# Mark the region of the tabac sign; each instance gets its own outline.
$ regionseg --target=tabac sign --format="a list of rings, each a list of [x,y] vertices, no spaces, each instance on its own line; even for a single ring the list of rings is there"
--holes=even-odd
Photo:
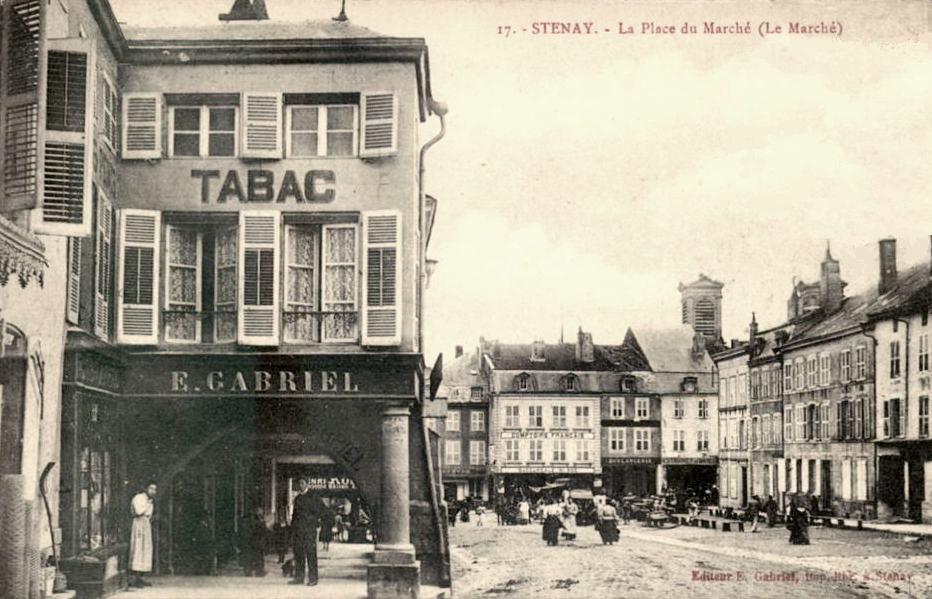
[[[191,169],[191,177],[200,180],[200,200],[202,204],[249,203],[332,203],[335,198],[335,173],[331,170],[309,170],[303,173],[292,170],[286,170],[277,181],[275,172],[264,169],[249,169],[242,172],[232,169],[224,173],[219,170]]]
[[[133,397],[204,397],[209,396],[289,398],[313,397],[355,399],[369,398],[382,399],[412,399],[417,397],[416,373],[417,363],[401,358],[358,356],[316,356],[268,355],[244,356],[216,355],[194,356],[150,356],[136,356],[135,363],[126,372],[124,394]]]

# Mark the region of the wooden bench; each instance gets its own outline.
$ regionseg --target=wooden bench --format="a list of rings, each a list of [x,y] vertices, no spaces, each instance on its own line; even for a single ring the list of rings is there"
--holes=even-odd
[[[730,532],[734,529],[740,532],[745,532],[745,527],[744,522],[739,520],[740,521],[726,521],[722,522],[721,528],[722,532]]]

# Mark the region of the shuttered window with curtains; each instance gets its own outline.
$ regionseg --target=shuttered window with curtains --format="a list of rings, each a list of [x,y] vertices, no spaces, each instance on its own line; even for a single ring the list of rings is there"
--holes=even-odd
[[[91,138],[95,89],[94,41],[85,39],[48,39],[46,82],[45,141],[42,151],[42,181],[40,210],[33,215],[34,230],[40,233],[73,236],[85,236],[91,233],[92,213],[91,188],[93,149]]]
[[[242,156],[246,158],[281,158],[283,154],[282,135],[282,93],[262,92],[244,92],[242,100]]]
[[[117,282],[117,342],[129,344],[154,344],[158,342],[159,269],[160,225],[160,212],[150,210],[124,209],[119,211],[119,242]]]
[[[398,112],[398,103],[397,98],[393,92],[369,92],[361,94],[361,128],[360,157],[378,157],[392,155],[397,153]]]
[[[239,275],[240,287],[238,291],[238,340],[240,344],[269,346],[279,344],[279,274],[278,253],[280,233],[280,213],[272,211],[242,211],[240,215],[239,240]]]
[[[95,306],[94,330],[96,335],[103,340],[108,340],[110,333],[110,298],[112,294],[112,267],[111,262],[113,238],[113,213],[112,206],[108,198],[102,192],[98,191],[97,196],[95,243]]]
[[[123,159],[157,159],[162,157],[162,99],[160,94],[135,92],[123,94],[122,123],[122,134],[121,155]]]
[[[400,266],[399,260],[401,248],[401,213],[395,210],[364,212],[363,217],[364,257],[366,270],[364,288],[365,294],[363,310],[363,344],[373,346],[389,346],[401,344],[401,322],[400,307],[401,303]]]

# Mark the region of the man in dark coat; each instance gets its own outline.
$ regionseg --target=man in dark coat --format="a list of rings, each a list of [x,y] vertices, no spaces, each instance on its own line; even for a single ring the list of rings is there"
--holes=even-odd
[[[308,579],[308,586],[318,585],[317,534],[320,517],[327,508],[316,494],[308,491],[308,481],[302,477],[298,482],[299,493],[294,500],[292,519],[293,547],[295,563],[294,579],[288,584],[303,584],[306,570]]]

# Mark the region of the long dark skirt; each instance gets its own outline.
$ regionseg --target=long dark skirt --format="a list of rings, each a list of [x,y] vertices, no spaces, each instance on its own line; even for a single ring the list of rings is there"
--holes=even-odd
[[[808,531],[808,525],[797,522],[795,522],[789,527],[790,533],[789,543],[796,545],[808,545],[810,542]]]
[[[613,543],[618,541],[619,537],[619,532],[616,520],[610,519],[612,520],[601,520],[597,522],[597,527],[603,544]]]
[[[558,545],[559,531],[562,526],[560,519],[554,515],[548,515],[543,524],[542,536],[548,545]]]

